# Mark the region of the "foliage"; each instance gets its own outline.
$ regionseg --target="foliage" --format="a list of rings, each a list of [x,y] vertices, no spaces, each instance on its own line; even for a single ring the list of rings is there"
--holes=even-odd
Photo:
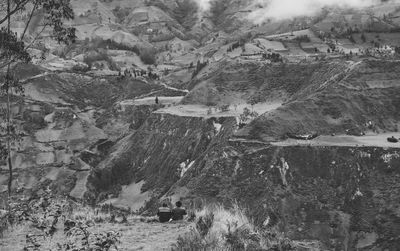
[[[263,58],[265,59],[272,60],[270,61],[276,63],[279,62],[283,62],[283,58],[282,57],[279,53],[276,53],[272,52],[274,53],[270,53],[266,54],[268,53],[263,54]]]
[[[134,52],[138,55],[140,55],[140,49],[136,46],[130,46],[120,43],[113,41],[115,40],[108,39],[104,40],[103,38],[97,37],[99,38],[94,38],[90,43],[90,48],[95,49],[101,48],[105,49],[107,48],[113,50],[125,50]]]
[[[224,104],[226,105],[222,105],[219,107],[221,112],[228,112],[230,109],[230,105],[228,104]]]
[[[244,45],[244,44],[241,43],[241,41],[238,41],[234,43],[229,47],[228,46],[227,52],[231,52],[235,50],[235,49]]]
[[[112,70],[119,70],[118,66],[115,63],[110,56],[109,57],[105,50],[100,50],[96,52],[97,53],[86,55],[84,58],[84,63],[88,65],[89,69],[91,69],[94,65],[95,62],[100,61],[106,61],[108,65],[108,67]]]
[[[91,233],[88,229],[88,225],[82,222],[76,222],[74,227],[73,227],[66,232],[66,236],[69,240],[65,243],[59,245],[65,250],[96,250],[107,251],[114,247],[117,251],[118,249],[117,245],[120,241],[121,234],[118,232],[112,231],[97,233]]]
[[[6,60],[10,58],[14,58],[15,60],[28,62],[31,58],[25,47],[25,45],[23,41],[19,40],[18,36],[17,38],[17,33],[9,32],[8,31],[6,27],[2,27],[0,30],[0,61],[2,61]]]
[[[143,49],[140,54],[140,58],[144,64],[151,65],[156,63],[156,53],[154,49]]]
[[[173,11],[174,17],[185,29],[189,30],[195,25],[197,18],[198,6],[194,0],[179,0],[176,7]]]
[[[301,42],[311,42],[311,41],[308,35],[300,35],[302,36],[297,36],[295,39],[296,41]]]
[[[268,228],[263,229],[255,227],[254,225],[245,214],[244,210],[237,205],[235,205],[229,210],[219,205],[211,205],[196,213],[199,217],[196,222],[196,227],[186,234],[179,237],[173,248],[174,251],[189,250],[266,250],[296,250],[293,242],[274,229]]]
[[[366,37],[364,33],[361,34],[361,39],[363,42],[364,44],[366,41]]]
[[[39,0],[35,2],[41,2],[43,10],[45,13],[44,18],[45,16],[45,25],[52,26],[53,28],[53,36],[58,43],[63,43],[68,44],[71,42],[75,42],[76,37],[75,32],[75,27],[67,27],[63,24],[65,19],[69,20],[74,18],[74,14],[71,6],[68,0],[67,1],[53,0]]]
[[[0,20],[0,25],[4,27],[0,31],[0,69],[7,68],[4,75],[1,76],[0,95],[6,98],[7,102],[6,108],[4,112],[6,123],[0,124],[0,137],[5,138],[0,143],[2,145],[0,153],[6,154],[9,170],[8,194],[11,195],[11,187],[13,175],[13,169],[11,159],[11,145],[18,137],[17,127],[16,123],[12,120],[11,103],[12,98],[16,95],[23,95],[23,87],[13,72],[12,64],[19,62],[29,62],[31,59],[27,51],[29,47],[33,45],[37,38],[44,29],[49,27],[52,28],[52,37],[60,43],[68,44],[75,41],[75,28],[65,26],[65,20],[73,19],[74,15],[69,0],[23,0],[13,1],[9,0],[2,6],[6,7],[5,15]],[[40,12],[43,17],[42,22],[42,29],[29,45],[25,45],[24,38],[27,30],[32,20],[32,16]],[[28,18],[25,23],[25,27],[20,37],[11,30],[11,18],[15,15],[25,11],[29,13]],[[3,23],[7,24],[5,29]],[[4,154],[0,158],[5,158]]]
[[[130,8],[121,8],[119,5],[112,10],[114,15],[117,17],[117,22],[122,23],[125,19],[132,11],[132,9]]]
[[[9,12],[0,20],[0,24],[2,24],[8,20],[12,16],[22,11],[27,11],[29,5],[34,6],[29,10],[30,18],[26,23],[26,27],[23,34],[21,35],[20,42],[22,42],[26,31],[32,19],[32,16],[36,13],[42,12],[44,14],[42,23],[43,27],[52,27],[52,32],[53,38],[58,42],[67,44],[75,41],[75,28],[65,26],[65,20],[69,20],[74,18],[74,14],[69,0],[62,1],[58,0],[20,0],[18,1],[10,1]]]
[[[254,111],[250,111],[248,108],[244,108],[243,112],[240,116],[239,118],[240,122],[239,124],[242,125],[246,124],[250,121],[258,117],[259,115],[258,113]]]
[[[70,200],[63,199],[53,196],[52,190],[46,189],[41,198],[32,198],[28,200],[13,198],[13,202],[9,204],[9,210],[4,214],[0,209],[0,233],[8,228],[13,235],[16,232],[23,231],[28,233],[25,237],[25,246],[23,250],[94,250],[102,251],[118,250],[117,246],[120,242],[121,234],[116,231],[99,230],[93,231],[93,227],[99,222],[109,221],[112,216],[118,213],[125,215],[125,221],[115,221],[116,224],[122,224],[126,223],[126,217],[127,213],[116,211],[111,211],[104,213],[100,210],[81,206]]]
[[[203,62],[197,61],[196,68],[194,72],[192,74],[192,78],[194,78],[208,63],[207,61]]]
[[[199,234],[203,237],[205,237],[209,232],[213,224],[214,220],[214,214],[211,212],[207,212],[207,214],[203,216],[200,216],[197,222],[196,223],[196,228]]]
[[[203,242],[203,239],[198,232],[194,231],[190,231],[190,232],[183,236],[179,236],[175,245],[172,249],[173,251],[177,251],[196,250],[206,250],[206,246],[207,244]]]
[[[73,71],[80,72],[86,72],[90,70],[90,67],[82,64],[77,64],[73,66],[72,69]]]

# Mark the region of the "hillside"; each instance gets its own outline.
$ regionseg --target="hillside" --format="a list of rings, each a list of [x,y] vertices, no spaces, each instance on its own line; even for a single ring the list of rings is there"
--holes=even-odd
[[[226,0],[212,3],[210,9],[190,1],[71,0],[75,18],[65,23],[76,29],[76,42],[65,45],[53,41],[48,29],[41,24],[42,14],[38,14],[28,30],[26,44],[37,37],[28,50],[33,60],[27,63],[12,63],[10,69],[19,79],[24,95],[0,95],[0,126],[5,125],[8,103],[18,137],[11,143],[11,162],[13,166],[12,196],[8,197],[7,189],[9,173],[7,157],[0,159],[0,250],[24,249],[28,244],[41,248],[71,250],[74,235],[68,232],[68,219],[75,222],[85,238],[75,241],[80,244],[87,238],[92,244],[104,237],[110,237],[105,243],[116,243],[120,250],[216,250],[292,250],[397,250],[400,245],[399,183],[400,179],[399,133],[400,117],[400,3],[393,1],[378,3],[361,8],[327,5],[316,13],[278,18],[258,15],[268,11],[268,4],[246,0]],[[160,224],[155,216],[162,201],[171,205],[180,200],[188,210],[190,222]],[[28,15],[21,13],[13,17],[12,30],[21,34]],[[31,232],[44,239],[34,245]],[[6,136],[0,133],[1,147],[6,143]]]

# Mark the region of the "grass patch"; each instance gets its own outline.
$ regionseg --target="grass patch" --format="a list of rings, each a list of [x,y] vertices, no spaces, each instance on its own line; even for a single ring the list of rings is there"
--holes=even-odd
[[[179,237],[173,248],[174,251],[197,250],[208,250],[212,251],[231,250],[295,250],[295,244],[275,229],[269,228],[265,229],[257,228],[238,205],[234,205],[232,209],[228,210],[220,205],[206,206],[203,210],[196,212],[197,219],[195,227],[188,233]]]

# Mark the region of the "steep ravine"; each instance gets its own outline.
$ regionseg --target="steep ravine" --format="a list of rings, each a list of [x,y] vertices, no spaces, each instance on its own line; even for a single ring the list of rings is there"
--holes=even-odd
[[[135,184],[140,184],[140,192],[150,192],[152,196],[160,196],[166,193],[195,163],[201,161],[210,150],[217,146],[226,144],[228,138],[236,127],[236,119],[231,117],[223,118],[213,118],[207,119],[199,117],[183,117],[166,114],[152,113],[139,129],[122,139],[111,149],[108,157],[97,166],[90,178],[91,197],[98,202],[108,197],[118,196],[122,186],[127,186],[135,190]],[[122,205],[127,207],[130,205]]]
[[[400,149],[375,147],[325,146],[277,146],[262,142],[231,140],[236,127],[236,118],[196,118],[152,113],[138,130],[124,138],[113,149],[108,158],[99,164],[89,179],[89,189],[88,198],[97,202],[113,202],[118,206],[139,209],[153,198],[169,197],[173,200],[183,199],[190,203],[193,198],[198,198],[230,204],[235,201],[248,208],[248,212],[258,225],[267,225],[276,227],[287,233],[292,239],[317,239],[323,242],[327,249],[340,250],[370,250],[374,248],[393,250],[400,244],[399,233],[400,209]]]

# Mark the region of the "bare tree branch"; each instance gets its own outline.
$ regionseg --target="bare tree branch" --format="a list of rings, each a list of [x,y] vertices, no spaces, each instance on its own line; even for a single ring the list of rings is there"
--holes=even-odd
[[[8,18],[12,16],[14,14],[20,10],[21,10],[32,0],[24,0],[20,2],[14,7],[15,8],[11,10],[11,5],[9,10],[8,5],[7,7],[7,13],[5,17],[1,19],[0,20],[0,25],[8,20]],[[12,4],[10,3],[9,3],[10,5]]]
[[[24,37],[31,21],[35,11],[36,11],[36,9],[38,5],[38,1],[35,1],[34,5],[31,12],[28,20],[26,24],[23,32],[21,36],[21,40],[23,40]]]

